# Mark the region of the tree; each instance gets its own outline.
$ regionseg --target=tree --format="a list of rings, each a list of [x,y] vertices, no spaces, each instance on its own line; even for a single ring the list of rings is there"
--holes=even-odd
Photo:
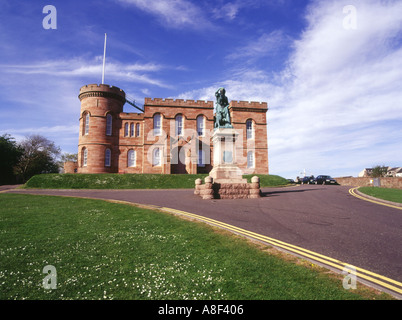
[[[376,165],[378,166],[373,167],[371,175],[374,178],[385,177],[387,173],[388,169],[388,167],[384,166]]]
[[[15,168],[15,172],[23,182],[25,182],[34,175],[44,173],[57,173],[59,169],[57,159],[60,153],[60,148],[56,146],[53,142],[40,135],[30,135],[23,141],[19,145],[23,152],[19,162],[18,163]]]
[[[62,163],[70,161],[76,162],[78,159],[78,155],[77,153],[73,154],[67,153],[63,153],[61,156],[61,161]]]
[[[8,134],[3,134],[5,135],[0,136],[0,184],[12,184],[16,183],[16,177],[13,168],[18,162],[23,152],[19,147],[12,137]]]

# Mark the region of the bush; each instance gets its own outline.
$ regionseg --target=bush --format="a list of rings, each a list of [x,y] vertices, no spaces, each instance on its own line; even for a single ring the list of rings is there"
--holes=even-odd
[[[195,185],[195,180],[199,178],[204,179],[208,174],[187,175],[173,174],[168,175],[158,174],[41,174],[33,177],[25,184],[25,188],[65,189],[192,189]],[[258,175],[260,178],[261,187],[270,187],[287,185],[287,180],[281,177],[274,175]],[[251,183],[251,178],[256,175],[245,175],[244,177]]]

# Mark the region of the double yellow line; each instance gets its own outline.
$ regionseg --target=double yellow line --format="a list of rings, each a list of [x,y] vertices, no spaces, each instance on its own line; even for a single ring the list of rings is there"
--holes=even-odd
[[[364,279],[369,282],[390,290],[399,294],[402,294],[402,283],[394,280],[357,267],[351,266],[351,265],[340,261],[311,251],[297,246],[293,245],[259,234],[234,226],[212,219],[201,216],[183,211],[164,207],[160,207],[159,210],[166,212],[180,215],[202,221],[220,228],[222,228],[249,238],[263,242],[297,255],[306,258],[310,260],[319,262],[323,264],[342,271],[347,267],[348,269],[352,267],[356,272],[356,278]]]
[[[377,204],[393,208],[397,209],[402,210],[402,206],[398,206],[383,202],[372,199],[370,199],[366,197],[360,195],[356,193],[356,190],[359,188],[357,187],[349,189],[349,193],[355,197],[359,198],[359,199],[363,200]]]

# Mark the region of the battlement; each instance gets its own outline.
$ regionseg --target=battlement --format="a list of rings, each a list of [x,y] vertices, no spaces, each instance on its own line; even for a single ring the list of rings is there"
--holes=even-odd
[[[211,101],[196,100],[176,99],[171,99],[153,98],[155,99],[149,98],[145,98],[145,102],[144,105],[153,106],[175,107],[192,107],[213,108],[213,102]]]
[[[265,108],[267,111],[268,107],[267,102],[243,101],[238,101],[232,100],[230,103],[230,107],[235,108],[247,108],[260,109],[264,110]]]
[[[79,99],[82,100],[83,98],[90,97],[104,97],[117,98],[117,99],[125,102],[125,92],[121,89],[117,87],[104,84],[90,84],[84,86],[80,88]]]

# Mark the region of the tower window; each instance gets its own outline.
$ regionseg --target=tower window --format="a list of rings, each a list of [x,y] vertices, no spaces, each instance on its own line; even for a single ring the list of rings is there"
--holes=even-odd
[[[106,121],[106,135],[111,136],[112,134],[112,116],[111,114],[107,114]]]
[[[82,166],[85,167],[87,166],[88,152],[87,148],[83,148],[82,153]]]
[[[124,135],[126,138],[129,134],[129,123],[125,123],[124,130]]]
[[[87,135],[89,134],[89,114],[88,111],[85,115],[84,122],[84,134]]]
[[[111,165],[111,151],[110,149],[106,149],[105,152],[105,165],[106,167],[110,167]]]

